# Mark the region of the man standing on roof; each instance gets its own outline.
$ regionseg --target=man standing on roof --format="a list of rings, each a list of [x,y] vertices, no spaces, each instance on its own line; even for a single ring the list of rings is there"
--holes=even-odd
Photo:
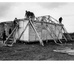
[[[27,11],[27,9],[25,14],[26,18],[29,18],[30,16],[30,11]]]
[[[14,28],[17,24],[17,18],[15,18],[13,22]]]
[[[26,15],[26,18],[30,19],[28,18],[34,19],[35,17],[34,13],[26,10],[25,17]]]
[[[13,22],[13,27],[16,28],[14,34],[13,33],[14,41],[15,42],[16,42],[16,38],[15,37],[17,30],[19,27],[18,23],[18,19],[16,17]],[[17,27],[18,27],[18,28],[17,29]],[[14,29],[13,28],[13,30],[14,30]]]
[[[63,20],[61,16],[59,19],[59,23],[62,23],[62,19]]]

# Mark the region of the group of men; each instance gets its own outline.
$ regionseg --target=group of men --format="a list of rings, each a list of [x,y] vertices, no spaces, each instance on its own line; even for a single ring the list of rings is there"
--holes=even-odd
[[[34,13],[26,10],[25,17],[29,19],[29,18],[34,19],[35,17]],[[6,39],[6,34],[5,29],[2,34],[3,38],[3,44]],[[17,22],[17,18],[15,18],[13,22],[14,28],[16,26]],[[63,20],[61,16],[59,19],[59,23],[62,23],[62,19]],[[9,30],[9,34],[11,34],[12,30],[10,28]]]
[[[25,17],[29,19],[30,18],[34,19],[35,17],[34,13],[26,10],[25,16],[27,16]]]

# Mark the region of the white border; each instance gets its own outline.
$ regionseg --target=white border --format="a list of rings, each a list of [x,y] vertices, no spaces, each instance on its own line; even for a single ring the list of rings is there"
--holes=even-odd
[[[62,62],[58,61],[0,61],[0,75],[74,75],[74,61],[60,61]],[[26,1],[22,0],[21,1],[15,0],[1,0],[0,2],[22,2],[22,1],[26,2],[30,2],[29,0]],[[32,0],[31,2],[48,2],[47,1],[50,2],[48,0],[41,0],[43,1],[37,0],[38,1]],[[55,0],[57,1],[54,0],[50,1],[51,2],[61,2],[63,1]],[[72,2],[72,0],[65,0],[62,2]]]

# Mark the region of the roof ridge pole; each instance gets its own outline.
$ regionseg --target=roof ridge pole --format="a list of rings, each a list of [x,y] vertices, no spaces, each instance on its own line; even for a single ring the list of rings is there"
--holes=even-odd
[[[59,23],[59,21],[54,18],[51,16],[50,15],[51,18],[55,20],[55,21]]]
[[[31,20],[31,18],[29,18],[29,20],[30,24],[37,35],[39,39],[41,45],[44,46],[44,44],[38,33]]]

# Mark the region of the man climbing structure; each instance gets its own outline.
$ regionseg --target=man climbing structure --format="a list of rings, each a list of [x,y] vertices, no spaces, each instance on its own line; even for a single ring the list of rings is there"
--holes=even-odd
[[[59,23],[62,23],[62,19],[63,20],[61,16],[59,19]]]

